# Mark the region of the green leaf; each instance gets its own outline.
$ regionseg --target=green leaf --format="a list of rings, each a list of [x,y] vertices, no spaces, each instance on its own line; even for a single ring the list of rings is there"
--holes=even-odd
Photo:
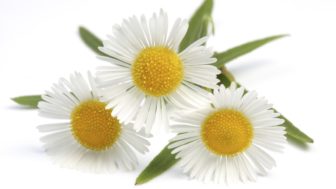
[[[268,43],[277,39],[283,38],[284,37],[289,35],[276,35],[274,36],[268,37],[250,42],[243,44],[239,46],[235,47],[223,52],[219,53],[215,53],[215,58],[217,58],[217,62],[214,65],[218,67],[220,67],[224,65],[228,62],[233,60],[254,50]]]
[[[279,117],[285,120],[285,121],[282,126],[285,126],[287,135],[286,133],[287,138],[292,139],[293,139],[298,142],[303,143],[312,143],[314,142],[312,138],[307,135],[294,126],[294,124],[285,117],[283,115],[279,116]],[[222,72],[219,77],[220,77],[220,82],[225,85],[224,86],[228,87],[231,82],[235,81],[230,72],[224,67],[222,68]],[[236,82],[238,86],[242,86],[240,84]],[[275,109],[273,109],[274,111],[280,113]]]
[[[91,32],[87,29],[83,27],[79,27],[79,33],[80,37],[87,46],[92,50],[99,55],[106,55],[100,51],[99,51],[98,47],[104,46],[103,45],[102,41]]]
[[[28,96],[21,96],[13,98],[11,99],[18,104],[32,108],[37,108],[38,102],[42,100],[41,95],[32,95]]]
[[[176,164],[179,159],[177,159],[176,160],[175,155],[171,154],[172,149],[168,149],[168,144],[149,164],[140,174],[137,178],[135,184],[136,185],[143,184],[149,181],[158,176],[169,169],[170,168],[175,164]]]
[[[282,115],[279,117],[285,120],[285,123],[283,125],[286,129],[287,135],[286,133],[287,138],[289,138],[293,139],[302,143],[312,143],[314,142],[313,139],[294,126],[292,122],[287,119],[287,118]],[[275,109],[274,110],[277,112]]]
[[[213,0],[204,0],[203,4],[199,7],[190,19],[189,22],[189,26],[186,34],[181,43],[178,50],[182,51],[195,41],[204,36],[208,35],[209,27],[211,24],[213,30],[214,27],[211,14],[212,13],[213,5]]]

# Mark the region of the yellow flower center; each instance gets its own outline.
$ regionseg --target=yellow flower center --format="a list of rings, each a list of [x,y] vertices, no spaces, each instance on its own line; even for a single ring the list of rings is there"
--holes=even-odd
[[[97,100],[89,100],[78,105],[73,111],[71,115],[72,134],[77,141],[83,146],[91,150],[100,151],[105,150],[109,148],[115,143],[118,138],[120,134],[121,128],[120,124],[117,118],[116,118],[111,115],[111,109],[105,109],[106,104]]]
[[[183,78],[183,65],[177,53],[165,47],[149,47],[144,49],[140,52],[132,66],[132,75],[133,81],[137,87],[141,89],[145,94],[153,96],[163,96],[175,91],[180,84]]]
[[[238,111],[229,109],[223,109],[210,114],[205,120],[202,125],[201,130],[202,139],[208,149],[216,154],[221,155],[234,155],[239,153],[243,151],[250,146],[253,136],[253,128],[248,118],[242,113]]]

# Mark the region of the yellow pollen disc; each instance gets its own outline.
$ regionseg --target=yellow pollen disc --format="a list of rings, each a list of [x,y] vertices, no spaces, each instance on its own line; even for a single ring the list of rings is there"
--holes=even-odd
[[[177,53],[165,47],[149,47],[144,49],[140,52],[132,66],[132,75],[133,81],[137,87],[141,89],[145,93],[152,96],[163,96],[175,91],[180,84],[183,78],[183,65]]]
[[[110,109],[105,109],[106,104],[97,100],[89,100],[78,105],[73,111],[71,115],[72,134],[77,141],[83,146],[91,150],[100,151],[105,150],[111,147],[116,141],[120,135],[121,127],[118,119],[113,117]]]
[[[208,149],[216,154],[221,155],[234,155],[243,151],[250,146],[253,136],[253,128],[249,120],[245,115],[238,111],[229,109],[223,109],[210,114],[205,120],[202,125],[201,131],[202,139]]]

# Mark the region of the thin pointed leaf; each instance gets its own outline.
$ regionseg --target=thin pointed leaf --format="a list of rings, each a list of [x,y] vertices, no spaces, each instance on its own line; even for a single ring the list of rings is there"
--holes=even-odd
[[[13,101],[20,105],[26,106],[32,108],[37,108],[38,102],[42,100],[41,95],[31,95],[29,96],[21,96],[12,98]]]
[[[214,27],[211,14],[212,13],[213,5],[213,0],[204,0],[203,4],[198,8],[190,19],[189,22],[189,26],[186,34],[181,43],[178,50],[182,51],[195,41],[204,36],[208,35],[209,27],[210,25],[211,27],[212,31]]]
[[[315,141],[310,137],[294,126],[292,122],[287,119],[287,118],[282,115],[279,117],[285,120],[285,123],[283,125],[286,129],[287,134],[286,135],[287,137],[293,139],[297,139],[294,141],[298,141],[302,143],[312,143]],[[274,110],[277,112],[275,109]]]
[[[136,185],[144,184],[145,183],[149,181],[158,176],[169,169],[170,168],[175,164],[176,164],[179,159],[177,159],[176,160],[175,155],[171,154],[172,149],[168,149],[168,144],[149,164],[140,174],[137,178],[135,184]]]
[[[100,51],[99,51],[98,47],[104,46],[103,45],[102,41],[91,32],[87,29],[83,27],[79,27],[79,33],[80,37],[85,44],[92,50],[99,55],[106,55]]]
[[[257,40],[243,44],[239,46],[235,47],[223,52],[219,53],[215,53],[215,58],[217,58],[217,62],[214,65],[218,67],[220,67],[231,61],[256,49],[268,43],[277,39],[283,38],[284,37],[288,35],[277,35],[275,36],[268,37],[261,39]]]

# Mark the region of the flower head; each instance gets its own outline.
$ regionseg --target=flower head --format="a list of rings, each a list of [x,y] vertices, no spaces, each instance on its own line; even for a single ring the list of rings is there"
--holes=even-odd
[[[188,112],[188,114],[180,114],[173,117],[175,121],[171,129],[179,134],[172,139],[169,148],[173,148],[172,153],[177,154],[176,157],[181,159],[179,163],[191,177],[206,181],[211,180],[218,182],[230,182],[238,180],[245,181],[247,180],[254,181],[257,173],[264,174],[275,165],[275,161],[265,150],[281,151],[285,142],[285,135],[284,127],[279,126],[285,121],[277,117],[280,115],[274,112],[271,105],[264,99],[258,98],[255,92],[249,92],[245,94],[244,88],[237,88],[234,83],[230,88],[226,88],[222,85],[217,89],[215,89],[211,99],[212,103],[205,107],[201,107],[196,111]]]
[[[89,85],[79,72],[70,76],[70,80],[60,79],[59,84],[54,84],[51,91],[46,91],[46,94],[42,96],[43,101],[38,104],[40,116],[64,120],[60,122],[38,126],[39,131],[45,134],[41,139],[44,144],[47,153],[63,166],[67,166],[86,170],[91,169],[98,172],[111,170],[117,168],[122,168],[128,170],[134,169],[137,164],[137,159],[134,150],[141,153],[145,153],[149,144],[145,138],[143,133],[135,132],[130,125],[126,125],[121,123],[118,118],[111,115],[111,109],[106,108],[106,103],[102,102],[94,79],[89,73]]]
[[[111,65],[98,68],[97,76],[100,87],[103,89],[102,93],[104,100],[108,103],[107,107],[113,107],[112,114],[119,117],[122,122],[134,122],[135,128],[138,129],[145,127],[147,132],[150,132],[154,124],[167,125],[168,120],[167,106],[176,107],[183,107],[203,104],[208,102],[206,97],[208,93],[204,88],[215,88],[218,82],[216,75],[220,72],[217,68],[211,65],[217,60],[212,57],[214,52],[202,45],[207,41],[207,36],[196,41],[184,50],[180,52],[179,47],[181,41],[184,37],[188,28],[188,22],[185,20],[178,19],[170,30],[168,26],[168,18],[166,13],[161,10],[159,14],[155,14],[148,20],[143,16],[139,19],[135,16],[123,21],[122,25],[116,25],[113,30],[113,35],[109,36],[109,40],[104,41],[104,46],[99,49],[109,56],[100,56],[100,58],[109,62]]]

